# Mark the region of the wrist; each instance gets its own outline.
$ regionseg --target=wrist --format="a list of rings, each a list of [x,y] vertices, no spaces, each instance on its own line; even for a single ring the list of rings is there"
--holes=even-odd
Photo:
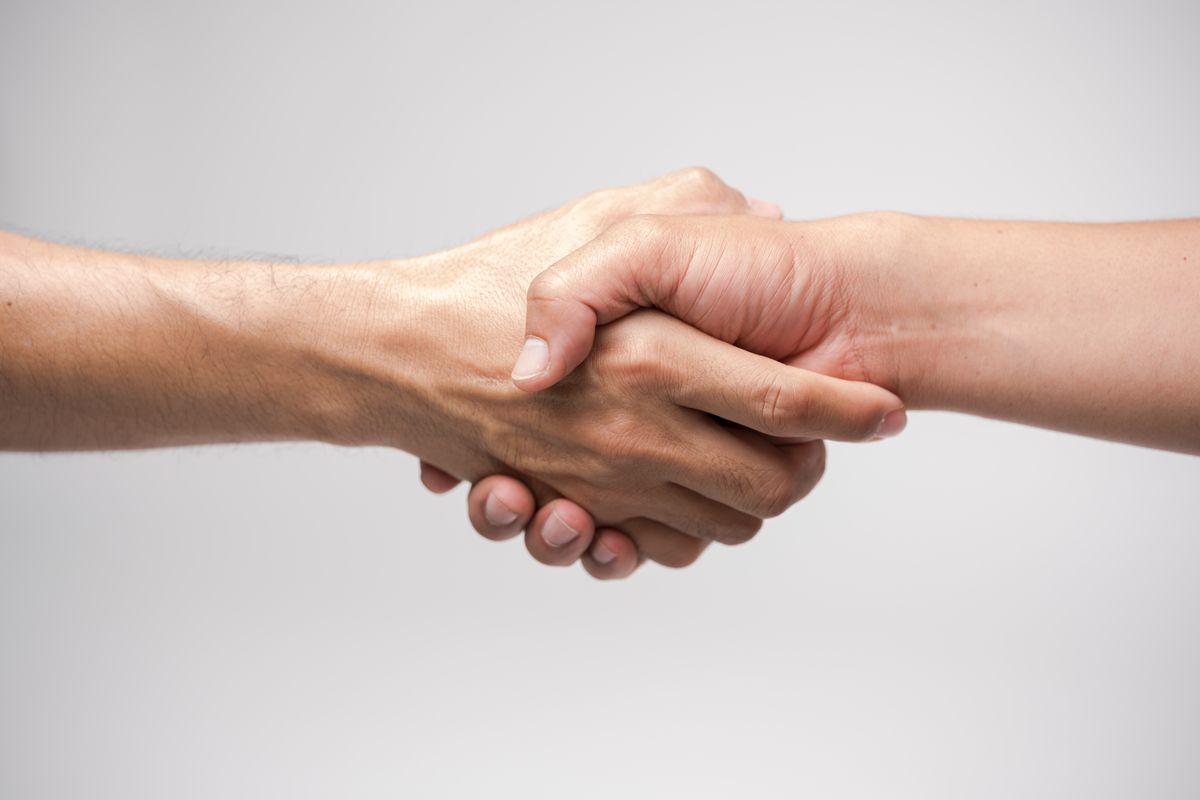
[[[385,446],[417,451],[434,393],[430,374],[436,367],[437,344],[445,339],[443,324],[451,286],[438,257],[425,258],[300,267],[302,284],[311,287],[293,302],[280,302],[268,313],[279,320],[261,344],[268,350],[283,350],[285,404],[301,438],[348,446]]]
[[[320,320],[288,345],[310,391],[293,395],[294,415],[303,422],[304,438],[351,446],[377,445],[398,448],[422,457],[438,456],[448,467],[473,460],[475,447],[459,453],[451,443],[480,422],[479,396],[494,398],[522,394],[509,381],[509,361],[521,344],[518,298],[481,275],[478,262],[465,247],[412,260],[368,262],[324,267],[323,292],[313,292],[320,316],[307,311],[304,318]]]
[[[980,279],[969,274],[966,264],[954,256],[949,238],[938,219],[891,212],[876,212],[847,216],[830,221],[841,284],[847,296],[841,300],[847,309],[854,350],[858,353],[865,379],[894,391],[911,408],[954,408],[956,372],[978,351],[979,334],[987,309],[978,290]]]
[[[396,444],[395,436],[384,425],[403,430],[403,421],[383,412],[386,397],[389,407],[405,407],[395,396],[405,388],[396,375],[402,375],[408,335],[422,327],[415,320],[422,312],[429,275],[420,262],[381,261],[356,264],[297,264],[176,262],[149,264],[148,277],[170,307],[164,318],[178,320],[174,336],[187,345],[181,360],[188,368],[181,387],[194,408],[198,440],[263,441],[312,440],[345,445]]]

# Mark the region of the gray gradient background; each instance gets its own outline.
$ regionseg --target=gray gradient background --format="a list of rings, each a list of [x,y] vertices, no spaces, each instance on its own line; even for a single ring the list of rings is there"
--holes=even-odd
[[[147,453],[0,457],[0,796],[7,798],[531,797],[1190,798],[1200,796],[1200,460],[950,415],[915,414],[905,437],[881,446],[833,446],[824,485],[744,548],[716,549],[683,573],[650,568],[615,586],[533,563],[519,543],[488,544],[468,528],[462,492],[438,499],[418,487],[415,460],[402,453],[298,445],[178,450]],[[961,215],[1107,220],[1200,214],[1200,6],[1196,3],[707,3],[647,4],[71,3],[4,1],[0,13],[0,221],[48,237],[187,254],[276,253],[334,259],[427,253],[586,191],[701,162],[798,218],[880,208]]]

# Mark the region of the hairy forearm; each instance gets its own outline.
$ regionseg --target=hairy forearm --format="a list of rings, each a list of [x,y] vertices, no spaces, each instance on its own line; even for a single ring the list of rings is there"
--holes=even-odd
[[[886,234],[872,239],[876,252],[870,261],[880,266],[861,285],[872,320],[864,337],[893,343],[896,388],[909,406],[957,410],[1100,437],[1200,453],[1200,220],[1092,225],[885,217]]]
[[[223,442],[315,439],[347,442],[369,440],[367,403],[375,390],[356,362],[373,314],[374,271],[384,265],[340,266],[169,260],[61,246],[0,233],[0,448],[26,450],[109,449]],[[400,317],[403,309],[390,302],[385,313]]]

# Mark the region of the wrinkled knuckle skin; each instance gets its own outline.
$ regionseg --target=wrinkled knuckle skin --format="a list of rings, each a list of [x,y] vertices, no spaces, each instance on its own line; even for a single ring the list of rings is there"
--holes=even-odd
[[[762,390],[759,398],[761,419],[770,432],[791,433],[813,429],[813,415],[814,411],[811,393],[801,385],[789,384],[776,378],[771,378]]]
[[[798,478],[790,472],[785,471],[775,476],[769,481],[764,481],[757,489],[754,503],[759,516],[766,518],[777,517],[789,509],[794,503],[800,490]]]
[[[785,392],[783,385],[777,380],[769,379],[760,389],[758,399],[758,416],[766,432],[774,432],[782,430],[788,419],[788,409],[785,405],[786,401],[784,396]]]
[[[634,320],[626,320],[616,329],[606,330],[594,347],[591,359],[597,375],[600,379],[617,385],[641,391],[655,387],[662,369],[663,352],[661,342],[650,336],[639,335],[638,326]]]

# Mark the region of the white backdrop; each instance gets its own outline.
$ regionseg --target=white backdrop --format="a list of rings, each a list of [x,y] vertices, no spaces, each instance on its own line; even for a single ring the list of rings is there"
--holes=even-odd
[[[685,572],[648,567],[620,585],[534,564],[519,543],[489,544],[468,528],[463,491],[437,499],[419,489],[415,461],[403,453],[297,445],[56,456],[0,455],[0,796],[11,798],[517,797],[1196,798],[1200,783],[1200,460],[950,415],[915,414],[901,439],[875,446],[833,446],[824,485],[745,547],[715,548]],[[417,254],[451,245],[595,187],[631,182],[696,162],[800,218],[883,208],[925,213],[1096,220],[1200,215],[1200,7],[1195,2],[1061,3],[438,3],[4,2],[0,8],[0,223],[49,238],[195,255],[270,253],[317,259]]]

